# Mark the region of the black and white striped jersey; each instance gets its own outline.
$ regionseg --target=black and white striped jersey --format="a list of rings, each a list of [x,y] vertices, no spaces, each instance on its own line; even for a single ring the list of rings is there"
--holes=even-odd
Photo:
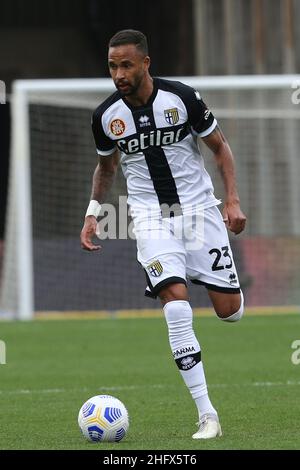
[[[127,182],[128,202],[132,208],[159,208],[163,203],[169,206],[180,204],[182,208],[189,207],[201,204],[204,208],[219,204],[218,200],[214,197],[212,181],[204,166],[203,158],[197,144],[197,136],[204,137],[208,135],[215,129],[217,122],[213,115],[202,100],[200,94],[192,88],[182,83],[158,78],[153,78],[154,89],[146,105],[135,107],[131,106],[118,91],[105,100],[94,112],[92,120],[92,127],[98,155],[109,157],[118,146],[121,153],[121,163],[123,172]]]

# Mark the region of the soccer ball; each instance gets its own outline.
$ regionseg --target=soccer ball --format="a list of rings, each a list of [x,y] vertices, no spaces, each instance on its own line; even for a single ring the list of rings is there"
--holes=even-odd
[[[129,423],[128,413],[123,403],[118,399],[109,395],[99,395],[91,398],[84,403],[79,412],[78,419],[78,423],[84,437],[88,440],[94,442],[118,442],[122,440],[128,431]]]

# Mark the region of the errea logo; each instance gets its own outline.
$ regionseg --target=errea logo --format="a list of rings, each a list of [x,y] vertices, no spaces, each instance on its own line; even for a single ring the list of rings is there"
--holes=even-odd
[[[139,118],[139,123],[140,127],[144,127],[149,126],[152,124],[149,121],[149,117],[146,115],[144,115]]]
[[[181,366],[181,370],[188,370],[195,366],[197,363],[195,359],[191,356],[187,356],[180,360]]]
[[[230,272],[229,276],[230,284],[238,283],[237,282],[237,277],[235,273],[231,272]]]

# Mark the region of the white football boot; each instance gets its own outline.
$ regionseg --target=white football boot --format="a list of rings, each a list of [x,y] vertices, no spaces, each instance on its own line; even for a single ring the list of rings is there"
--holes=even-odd
[[[197,423],[199,426],[199,430],[191,437],[194,439],[208,439],[212,438],[221,437],[222,436],[222,432],[220,424],[218,418],[215,414],[206,414],[201,417],[201,418],[199,423]]]

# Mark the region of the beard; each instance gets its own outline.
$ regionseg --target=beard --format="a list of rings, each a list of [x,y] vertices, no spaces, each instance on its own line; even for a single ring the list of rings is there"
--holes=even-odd
[[[141,78],[135,79],[134,82],[129,83],[131,82],[125,81],[127,80],[115,82],[115,85],[119,92],[122,96],[127,96],[134,95],[138,90],[140,86],[142,80],[142,76]]]
[[[121,84],[117,85],[116,86],[119,92],[122,96],[129,96],[133,94],[137,91],[138,87],[128,84]]]

